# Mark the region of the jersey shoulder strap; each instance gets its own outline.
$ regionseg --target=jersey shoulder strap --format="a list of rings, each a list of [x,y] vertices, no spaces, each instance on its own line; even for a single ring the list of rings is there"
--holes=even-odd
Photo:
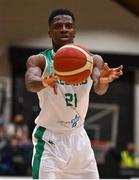
[[[48,77],[54,72],[53,63],[53,58],[52,49],[48,49],[39,53],[42,54],[44,56],[46,63],[45,64],[45,68],[43,72],[42,77]]]

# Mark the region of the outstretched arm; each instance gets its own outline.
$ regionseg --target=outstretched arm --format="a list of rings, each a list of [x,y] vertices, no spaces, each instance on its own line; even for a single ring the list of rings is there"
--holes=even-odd
[[[121,64],[119,67],[113,68],[109,68],[108,64],[104,62],[101,56],[97,55],[93,55],[94,62],[94,66],[93,70],[92,75],[91,75],[94,82],[94,86],[93,87],[96,94],[101,95],[105,94],[109,86],[109,83],[113,82],[116,79],[120,77],[123,73],[123,67]]]

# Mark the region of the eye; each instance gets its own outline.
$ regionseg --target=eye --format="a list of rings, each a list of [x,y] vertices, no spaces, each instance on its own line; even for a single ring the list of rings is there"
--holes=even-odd
[[[68,29],[72,29],[73,28],[73,24],[69,23],[67,24],[66,25],[67,30]]]
[[[54,29],[57,30],[61,29],[61,25],[59,24],[55,24]]]

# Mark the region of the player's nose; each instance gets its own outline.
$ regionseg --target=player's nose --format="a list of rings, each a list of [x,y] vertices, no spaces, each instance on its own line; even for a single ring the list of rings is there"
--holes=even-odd
[[[63,32],[67,31],[67,29],[66,25],[63,24],[61,30]]]

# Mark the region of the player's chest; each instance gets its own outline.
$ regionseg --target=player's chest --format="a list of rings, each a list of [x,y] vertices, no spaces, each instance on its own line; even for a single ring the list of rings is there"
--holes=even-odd
[[[68,92],[70,93],[74,93],[83,95],[85,93],[90,91],[92,85],[92,81],[88,80],[86,80],[79,84],[68,84],[63,81],[58,80],[57,83],[57,84],[59,91],[60,91],[64,93]]]

